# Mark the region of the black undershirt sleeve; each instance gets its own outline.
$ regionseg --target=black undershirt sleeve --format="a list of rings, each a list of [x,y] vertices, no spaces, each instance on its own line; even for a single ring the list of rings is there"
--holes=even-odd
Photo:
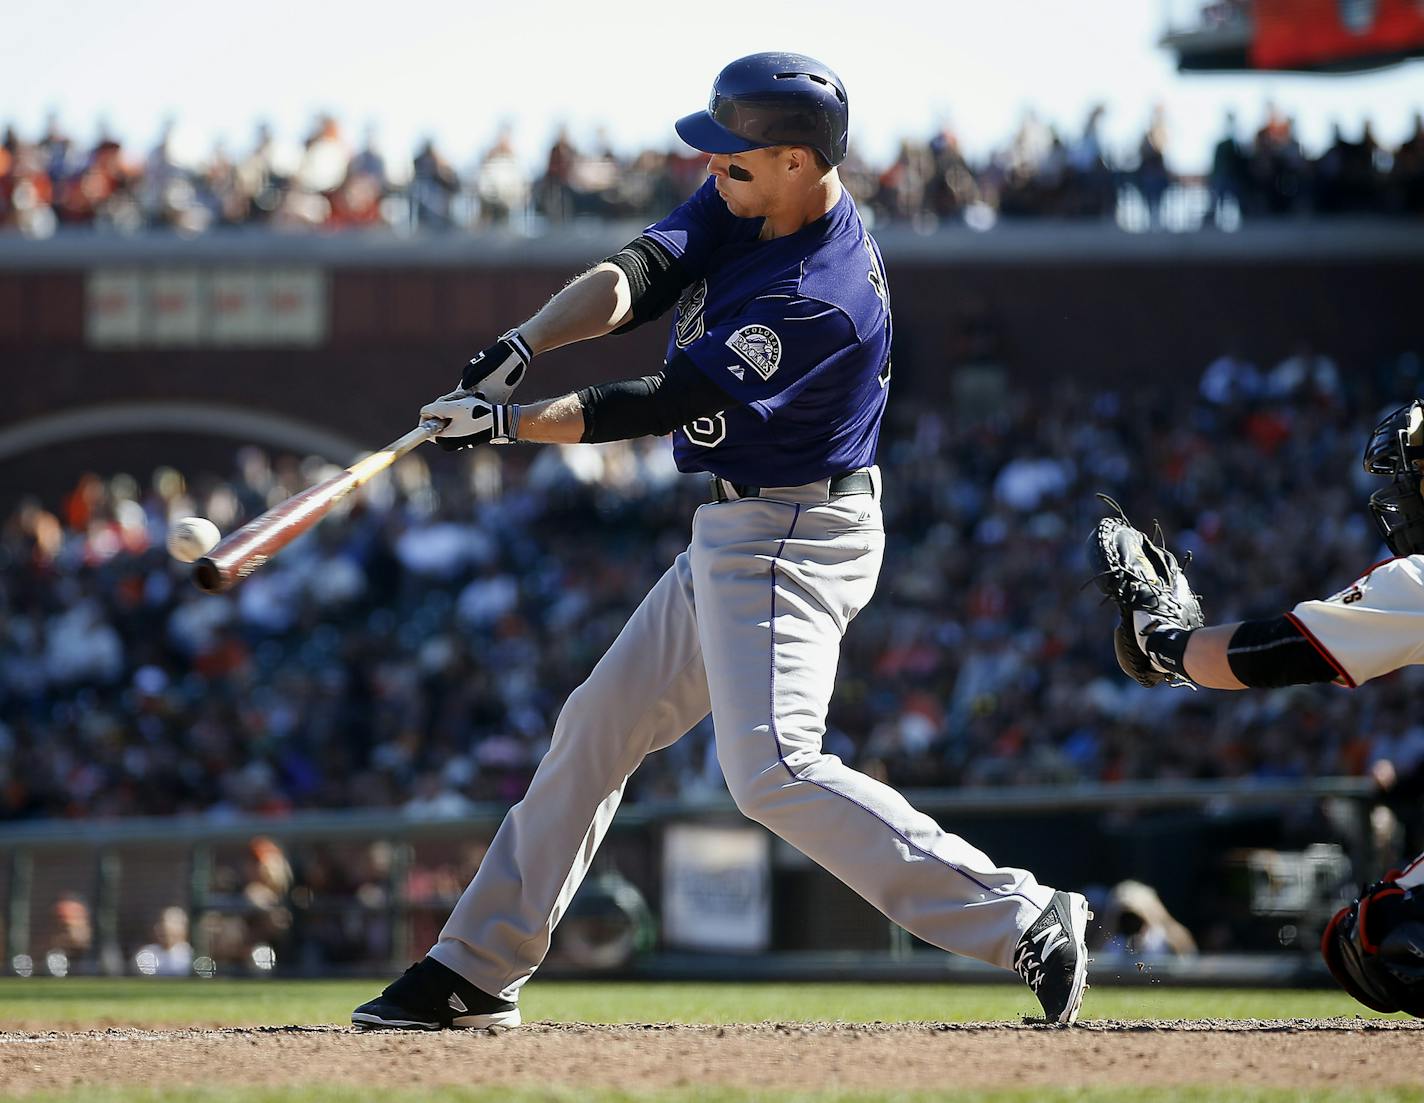
[[[631,319],[611,332],[615,334],[626,333],[648,321],[658,318],[676,303],[683,289],[690,281],[679,261],[654,239],[646,235],[641,235],[605,261],[621,269],[626,276],[631,295]]]
[[[1334,681],[1339,674],[1289,617],[1281,616],[1269,620],[1245,621],[1234,632],[1228,644],[1227,657],[1230,668],[1243,685],[1254,688],[1269,688]]]
[[[669,362],[660,374],[586,387],[577,392],[584,416],[584,431],[580,440],[585,443],[599,443],[667,433],[698,418],[711,416],[740,404],[702,372],[686,357],[679,355]]]

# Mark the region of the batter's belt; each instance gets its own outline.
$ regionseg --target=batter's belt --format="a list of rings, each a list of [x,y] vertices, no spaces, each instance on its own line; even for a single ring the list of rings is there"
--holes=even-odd
[[[862,468],[838,474],[797,487],[762,487],[734,483],[714,475],[711,480],[714,502],[727,502],[743,498],[760,497],[776,498],[783,496],[796,500],[820,498],[827,501],[836,498],[859,494],[872,494],[876,492],[875,480],[870,469]]]

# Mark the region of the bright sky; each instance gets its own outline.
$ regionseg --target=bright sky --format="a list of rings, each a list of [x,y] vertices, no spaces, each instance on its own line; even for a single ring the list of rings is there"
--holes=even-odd
[[[297,0],[257,5],[194,0],[24,0],[6,4],[0,31],[0,125],[15,123],[25,137],[37,137],[51,109],[76,138],[89,143],[102,119],[133,153],[146,152],[166,117],[176,118],[179,156],[199,160],[219,138],[233,154],[248,150],[256,121],[269,120],[280,138],[295,145],[319,110],[335,113],[354,142],[370,122],[389,161],[405,160],[426,134],[458,168],[472,164],[504,119],[513,124],[518,150],[531,164],[540,163],[556,124],[566,122],[577,142],[589,140],[601,125],[619,150],[674,143],[673,119],[705,105],[712,78],[725,62],[755,50],[786,49],[814,55],[839,72],[850,93],[852,142],[874,163],[889,160],[901,135],[923,137],[948,120],[971,155],[981,156],[1006,141],[1029,106],[1073,135],[1096,100],[1107,103],[1106,133],[1114,147],[1134,148],[1154,100],[1168,108],[1170,162],[1181,171],[1204,168],[1228,106],[1253,131],[1269,98],[1294,115],[1307,148],[1320,149],[1337,120],[1352,137],[1368,116],[1382,142],[1395,143],[1411,130],[1413,112],[1424,108],[1424,60],[1369,75],[1327,76],[1178,76],[1168,52],[1157,46],[1168,5],[1182,11],[1182,0],[869,0],[758,0],[754,4],[680,3],[663,0],[505,0],[348,0],[332,4]]]

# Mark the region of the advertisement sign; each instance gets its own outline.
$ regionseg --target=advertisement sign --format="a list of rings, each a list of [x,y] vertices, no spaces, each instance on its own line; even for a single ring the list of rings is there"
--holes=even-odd
[[[756,827],[716,827],[688,824],[671,824],[664,834],[662,919],[665,944],[696,950],[759,952],[769,948],[771,936],[770,866],[771,836]]]
[[[1250,58],[1255,68],[1278,69],[1351,68],[1424,53],[1424,5],[1417,0],[1255,0],[1252,11],[1255,29]]]

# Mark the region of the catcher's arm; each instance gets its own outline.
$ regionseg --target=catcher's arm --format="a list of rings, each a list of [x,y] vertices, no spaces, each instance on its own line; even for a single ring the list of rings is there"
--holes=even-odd
[[[1186,649],[1193,632],[1205,624],[1198,596],[1193,592],[1175,556],[1166,549],[1159,525],[1152,537],[1132,526],[1117,503],[1105,495],[1098,496],[1116,512],[1100,521],[1089,540],[1088,552],[1100,590],[1119,608],[1120,622],[1114,633],[1115,654],[1121,669],[1140,684],[1148,688],[1161,684],[1194,685],[1185,668]]]
[[[1230,641],[1243,622],[1231,623],[1204,627],[1191,632],[1184,651],[1183,665],[1186,676],[1199,687],[1227,690],[1240,690],[1248,688],[1233,672],[1229,655]],[[1155,643],[1149,634],[1148,641],[1149,647]]]
[[[1278,687],[1338,680],[1342,673],[1302,631],[1294,616],[1205,626],[1200,604],[1176,558],[1165,548],[1159,525],[1152,536],[1132,527],[1115,501],[1099,495],[1117,514],[1101,520],[1089,542],[1089,557],[1097,569],[1095,578],[1106,597],[1117,605],[1122,618],[1114,633],[1115,654],[1123,671],[1147,688],[1165,683],[1229,690]]]

